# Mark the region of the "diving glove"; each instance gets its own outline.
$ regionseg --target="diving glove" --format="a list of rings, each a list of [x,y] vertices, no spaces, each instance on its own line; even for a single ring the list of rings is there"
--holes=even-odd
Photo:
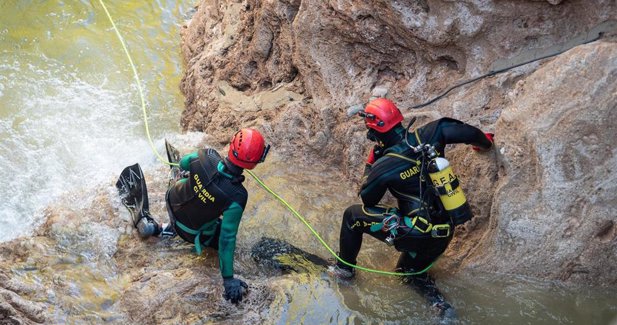
[[[490,141],[492,147],[494,143],[494,137],[495,137],[494,133],[485,133],[485,135],[486,139]],[[483,149],[477,146],[472,146],[472,148],[474,151],[483,152],[490,150],[490,146],[488,149]]]
[[[224,296],[225,299],[230,301],[235,304],[242,301],[243,295],[248,291],[248,285],[243,281],[239,279],[233,278],[224,278],[224,287],[225,291]]]

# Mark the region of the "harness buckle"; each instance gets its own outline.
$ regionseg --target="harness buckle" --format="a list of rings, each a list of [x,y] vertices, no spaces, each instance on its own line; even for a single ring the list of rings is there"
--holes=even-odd
[[[451,232],[451,226],[448,224],[436,224],[438,225],[433,225],[431,232],[431,236],[435,238],[442,238],[450,236]]]
[[[430,222],[426,219],[422,217],[418,216],[417,216],[412,219],[412,225],[413,225],[415,229],[422,233],[427,233],[431,230],[432,226]]]

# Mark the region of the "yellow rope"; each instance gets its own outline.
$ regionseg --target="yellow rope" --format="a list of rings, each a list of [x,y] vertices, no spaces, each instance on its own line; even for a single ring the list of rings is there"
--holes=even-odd
[[[161,156],[156,149],[154,145],[150,134],[145,101],[141,84],[139,76],[137,70],[130,54],[124,41],[124,40],[119,31],[103,0],[99,0],[99,2],[103,8],[120,42],[127,57],[133,72],[134,78],[139,92],[145,128],[148,140],[151,148],[157,157],[159,161],[165,164],[173,166],[178,166],[178,163],[172,163],[168,161]]]
[[[411,272],[405,273],[384,271],[367,268],[357,265],[352,264],[340,258],[307,221],[304,217],[300,214],[282,198],[272,190],[252,172],[250,170],[246,170],[248,174],[252,176],[258,184],[279,201],[299,220],[306,226],[319,241],[337,260],[346,265],[363,271],[385,275],[403,276],[412,275],[417,275],[425,272],[432,267],[432,263],[424,269],[418,272]],[[172,163],[163,158],[156,149],[151,138],[147,116],[145,101],[141,84],[137,71],[123,38],[115,24],[113,19],[103,1],[99,0],[122,46],[131,66],[138,89],[141,101],[142,110],[146,132],[151,149],[162,163],[173,166],[179,166],[179,163]]]

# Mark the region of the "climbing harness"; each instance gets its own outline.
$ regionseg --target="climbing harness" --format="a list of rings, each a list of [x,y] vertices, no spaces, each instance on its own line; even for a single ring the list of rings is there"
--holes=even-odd
[[[452,227],[449,223],[439,224],[434,224],[420,214],[422,209],[415,209],[408,215],[400,217],[397,208],[391,208],[382,214],[383,218],[382,222],[371,225],[370,230],[372,232],[382,231],[388,233],[385,242],[390,246],[394,245],[394,241],[407,236],[420,237],[425,237],[442,238],[450,236]]]

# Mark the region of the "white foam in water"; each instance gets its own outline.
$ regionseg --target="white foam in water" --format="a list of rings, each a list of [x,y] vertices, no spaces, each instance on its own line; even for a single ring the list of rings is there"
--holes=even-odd
[[[2,184],[0,191],[0,241],[6,241],[30,233],[35,226],[42,221],[43,209],[64,193],[94,186],[113,178],[126,166],[138,162],[146,165],[154,163],[155,159],[146,138],[138,99],[134,89],[115,90],[99,85],[90,84],[82,80],[66,66],[50,60],[43,60],[41,66],[20,63],[12,57],[0,57],[0,137],[0,177]]]

